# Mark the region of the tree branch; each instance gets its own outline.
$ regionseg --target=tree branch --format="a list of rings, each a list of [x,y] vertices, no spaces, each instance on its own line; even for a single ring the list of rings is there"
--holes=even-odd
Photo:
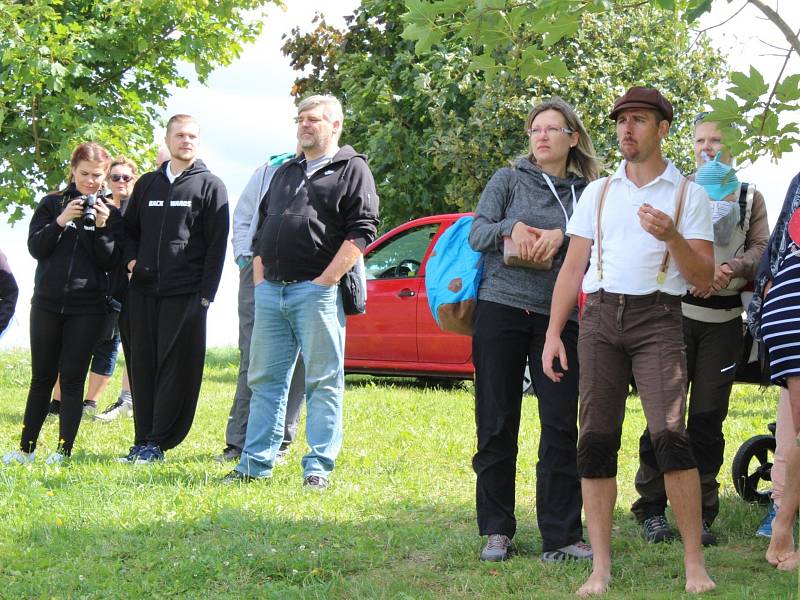
[[[744,4],[734,13],[729,17],[723,21],[719,23],[697,31],[698,35],[702,34],[708,31],[722,26],[726,24],[742,12],[746,8],[747,4],[747,0],[746,0]]]
[[[175,24],[163,31],[160,37],[155,37],[150,45],[131,60],[129,60],[123,68],[117,72],[107,75],[93,85],[101,87],[117,82],[124,75],[140,63],[145,57],[149,56],[158,48],[163,45],[166,38],[177,30],[177,25]]]
[[[789,26],[774,9],[767,5],[761,0],[746,0],[755,6],[771,21],[776,25],[784,35],[786,39],[792,47],[793,51],[800,55],[800,39],[798,38],[799,32],[796,35]]]
[[[784,62],[773,85],[762,112],[762,119],[758,134],[759,136],[763,135],[763,131],[766,123],[766,117],[775,95],[778,86],[782,80],[783,74],[787,66],[794,48],[790,48],[787,52],[785,56]],[[794,36],[796,40],[799,34],[800,36],[800,29]]]

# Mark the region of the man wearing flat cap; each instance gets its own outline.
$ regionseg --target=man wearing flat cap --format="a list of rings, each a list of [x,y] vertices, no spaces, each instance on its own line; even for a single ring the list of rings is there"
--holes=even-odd
[[[624,159],[614,174],[589,184],[568,225],[569,249],[555,286],[542,360],[544,372],[556,382],[570,366],[560,336],[582,284],[587,297],[583,311],[578,344],[580,394],[578,464],[589,536],[594,552],[592,575],[578,591],[578,595],[604,594],[611,580],[610,547],[618,455],[630,375],[635,376],[657,463],[683,540],[687,592],[702,592],[715,588],[705,569],[701,545],[700,482],[685,428],[686,388],[687,377],[682,325],[681,298],[689,287],[710,289],[714,274],[713,233],[710,202],[702,187],[685,179],[671,162],[663,157],[661,147],[673,117],[672,105],[655,88],[633,87],[617,100],[609,116],[615,121],[619,146]]]

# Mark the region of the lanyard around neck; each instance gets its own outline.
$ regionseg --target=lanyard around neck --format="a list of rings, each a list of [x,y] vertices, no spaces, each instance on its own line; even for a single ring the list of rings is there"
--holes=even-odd
[[[569,221],[569,216],[557,192],[553,183],[548,175],[542,170],[542,175],[549,188],[556,199],[564,214],[565,218],[565,226]],[[571,185],[571,190],[573,201],[572,207],[574,212],[577,201],[574,185]]]

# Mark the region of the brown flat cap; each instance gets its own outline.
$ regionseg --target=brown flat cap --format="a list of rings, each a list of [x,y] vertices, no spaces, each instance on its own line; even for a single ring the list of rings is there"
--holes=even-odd
[[[659,91],[654,88],[642,87],[635,86],[630,88],[626,93],[615,101],[613,108],[608,117],[615,121],[619,113],[623,110],[633,108],[642,108],[655,110],[659,112],[665,120],[671,123],[673,119],[673,108],[671,104]]]

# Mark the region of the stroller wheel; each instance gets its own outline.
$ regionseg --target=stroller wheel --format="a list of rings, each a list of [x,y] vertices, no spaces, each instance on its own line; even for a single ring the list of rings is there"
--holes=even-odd
[[[732,474],[734,486],[738,494],[747,502],[755,502],[761,504],[769,504],[771,487],[764,483],[771,483],[771,474],[772,462],[776,446],[775,436],[767,435],[757,435],[744,442],[735,455],[732,464]]]

